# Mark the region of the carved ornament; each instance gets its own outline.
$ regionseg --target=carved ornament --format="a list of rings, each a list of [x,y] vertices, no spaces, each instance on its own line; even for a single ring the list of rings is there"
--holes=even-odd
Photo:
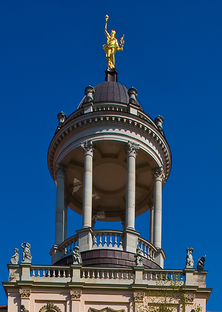
[[[109,307],[105,307],[107,308],[104,308],[100,310],[92,308],[89,308],[88,312],[125,312],[125,310],[124,309],[116,310],[113,309]]]
[[[134,302],[143,302],[143,301],[145,294],[144,292],[134,292]]]
[[[62,312],[61,309],[56,306],[55,306],[53,302],[48,302],[47,305],[43,306],[39,311],[40,312]]]
[[[82,293],[82,291],[80,290],[75,290],[71,289],[70,292],[71,301],[72,300],[80,300]]]
[[[194,294],[195,293],[190,293],[192,294],[186,294],[185,296],[185,300],[188,302],[193,302],[195,297]]]
[[[62,165],[57,165],[57,167],[55,173],[56,179],[59,178],[64,178],[66,172],[66,168]]]
[[[81,143],[81,147],[83,148],[85,156],[86,155],[94,156],[93,155],[94,149],[92,140],[86,140],[88,141],[83,141],[85,142]]]
[[[163,167],[160,167],[153,169],[152,172],[155,179],[156,180],[163,180],[165,179],[165,175],[164,172]]]
[[[29,298],[31,293],[31,290],[29,289],[28,289],[23,288],[19,289],[19,291],[21,298]]]
[[[136,157],[137,153],[137,152],[139,149],[139,145],[131,142],[130,141],[127,143],[127,147],[126,152],[127,150],[127,154],[128,158],[130,156]]]

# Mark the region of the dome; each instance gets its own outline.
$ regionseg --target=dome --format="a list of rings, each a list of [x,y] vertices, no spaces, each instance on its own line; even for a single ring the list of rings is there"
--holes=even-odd
[[[94,103],[102,103],[106,102],[111,103],[117,103],[128,104],[129,102],[128,88],[124,85],[118,82],[110,81],[106,81],[108,82],[103,82],[95,86],[94,101]],[[136,101],[135,105],[139,107],[140,110],[143,110],[141,105],[137,98]],[[85,99],[85,95],[78,107],[78,109],[82,107],[82,103],[84,103]]]

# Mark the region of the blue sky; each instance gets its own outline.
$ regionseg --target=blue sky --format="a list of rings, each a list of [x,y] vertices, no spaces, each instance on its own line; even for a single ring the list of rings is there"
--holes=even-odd
[[[221,130],[222,68],[222,2],[218,0],[179,0],[113,1],[107,2],[103,1],[45,0],[31,1],[1,0],[0,5],[0,59],[1,79],[0,84],[1,126],[1,177],[0,181],[1,197],[0,205],[2,213],[0,231],[1,254],[0,261],[1,268],[0,281],[7,281],[8,276],[7,267],[15,247],[19,247],[25,240],[32,244],[33,264],[50,264],[49,252],[54,242],[55,200],[55,187],[47,167],[47,150],[57,125],[57,113],[62,110],[68,115],[76,109],[84,94],[84,90],[89,84],[93,86],[105,80],[106,60],[102,46],[106,41],[104,30],[104,16],[109,13],[108,30],[116,29],[118,39],[125,33],[125,51],[116,53],[116,66],[119,73],[119,81],[128,87],[135,86],[138,91],[138,97],[146,113],[153,119],[158,115],[164,116],[164,131],[172,152],[173,161],[172,170],[163,192],[163,248],[167,256],[164,267],[175,269],[185,267],[186,248],[192,246],[194,250],[193,254],[196,266],[198,258],[206,254],[205,267],[208,271],[207,286],[214,288],[206,308],[210,311],[221,311],[221,287],[220,274],[222,254],[221,241],[222,237],[221,220],[222,168],[221,164],[222,144]],[[81,217],[69,211],[68,236],[73,235],[81,222]],[[136,228],[144,238],[148,238],[147,218],[143,216],[136,221]],[[6,297],[3,288],[0,288],[0,304],[6,304]]]

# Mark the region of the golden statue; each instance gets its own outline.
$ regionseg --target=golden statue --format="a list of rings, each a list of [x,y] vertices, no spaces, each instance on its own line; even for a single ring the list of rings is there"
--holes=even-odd
[[[107,64],[108,69],[116,68],[115,67],[115,52],[118,51],[122,51],[124,46],[124,35],[121,37],[120,42],[120,47],[118,41],[115,37],[116,31],[114,30],[111,31],[111,34],[108,33],[107,28],[107,22],[109,18],[109,17],[107,14],[105,17],[105,32],[107,39],[107,44],[104,44],[103,46],[103,50],[104,48],[106,54]]]

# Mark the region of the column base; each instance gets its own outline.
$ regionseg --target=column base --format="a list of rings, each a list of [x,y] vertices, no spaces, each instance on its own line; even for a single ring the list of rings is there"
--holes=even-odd
[[[123,243],[123,247],[124,251],[135,253],[138,245],[138,238],[140,235],[140,233],[139,232],[132,229],[125,229],[124,232]]]
[[[163,270],[164,266],[164,260],[166,257],[165,253],[162,249],[158,249],[154,256],[154,260]]]
[[[89,228],[83,228],[80,230],[78,230],[76,231],[78,235],[78,241],[79,251],[82,252],[87,251],[92,249],[92,229],[88,227]]]

